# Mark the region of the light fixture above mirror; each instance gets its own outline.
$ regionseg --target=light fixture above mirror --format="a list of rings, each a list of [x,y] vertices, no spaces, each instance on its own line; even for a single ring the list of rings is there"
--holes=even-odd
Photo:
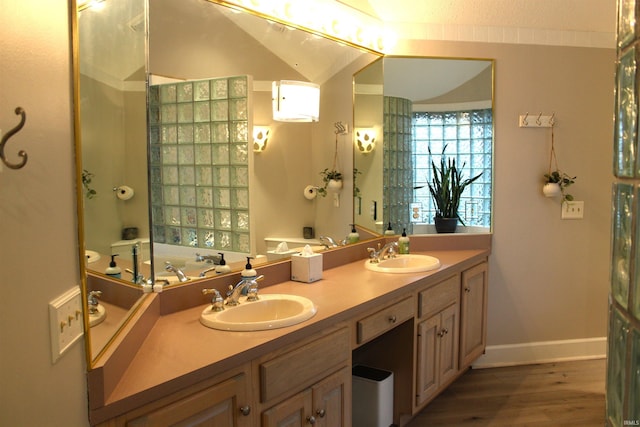
[[[317,122],[319,118],[320,86],[314,83],[288,80],[283,80],[279,81],[274,81],[272,85],[273,120],[283,122]]]

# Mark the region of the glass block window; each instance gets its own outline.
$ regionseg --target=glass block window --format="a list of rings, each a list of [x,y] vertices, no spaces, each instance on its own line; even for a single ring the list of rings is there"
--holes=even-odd
[[[150,116],[150,160],[153,242],[183,246],[250,253],[249,226],[249,176],[247,75],[234,77],[165,84],[151,86],[149,92]]]
[[[490,227],[491,213],[492,173],[492,148],[493,126],[491,109],[480,109],[480,110],[445,112],[414,112],[412,121],[414,174],[413,179],[415,187],[422,187],[415,190],[413,208],[415,212],[421,212],[411,219],[415,222],[434,224],[435,206],[429,193],[428,184],[433,176],[432,161],[439,165],[443,150],[446,146],[445,157],[454,157],[458,166],[464,165],[463,178],[470,178],[482,172],[483,176],[466,188],[461,198],[459,214],[466,226]],[[428,154],[430,148],[432,155]]]

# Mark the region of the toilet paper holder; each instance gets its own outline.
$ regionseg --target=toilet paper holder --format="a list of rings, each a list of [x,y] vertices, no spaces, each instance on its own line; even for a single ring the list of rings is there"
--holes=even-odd
[[[115,192],[118,199],[124,200],[128,200],[132,198],[134,194],[134,190],[130,187],[125,185],[122,185],[117,187],[113,187],[113,191]]]

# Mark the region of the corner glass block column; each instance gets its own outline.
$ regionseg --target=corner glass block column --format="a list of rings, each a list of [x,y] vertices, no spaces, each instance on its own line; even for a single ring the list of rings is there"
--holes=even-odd
[[[391,223],[393,230],[399,230],[406,229],[407,233],[412,233],[412,224],[410,220],[410,213],[407,207],[413,202],[413,167],[412,144],[412,102],[407,99],[385,96],[383,104],[384,133],[383,138],[384,161],[383,168],[383,224]]]
[[[638,120],[638,59],[640,40],[637,21],[639,4],[634,0],[617,0],[617,64],[615,82],[615,120],[613,144],[614,159],[613,164],[614,183],[613,188],[613,201],[611,269],[606,394],[606,422],[607,426],[640,425],[640,219],[637,215],[640,211],[640,168]]]
[[[155,85],[149,88],[150,128],[150,172],[153,234],[154,242],[183,246],[250,253],[249,225],[248,76],[233,77]]]

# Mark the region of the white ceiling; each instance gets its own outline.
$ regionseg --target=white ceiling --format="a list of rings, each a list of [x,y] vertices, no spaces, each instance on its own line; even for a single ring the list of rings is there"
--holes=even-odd
[[[341,2],[378,18],[386,23],[429,23],[477,26],[491,26],[598,32],[614,32],[616,24],[616,0],[392,0],[338,0]]]

